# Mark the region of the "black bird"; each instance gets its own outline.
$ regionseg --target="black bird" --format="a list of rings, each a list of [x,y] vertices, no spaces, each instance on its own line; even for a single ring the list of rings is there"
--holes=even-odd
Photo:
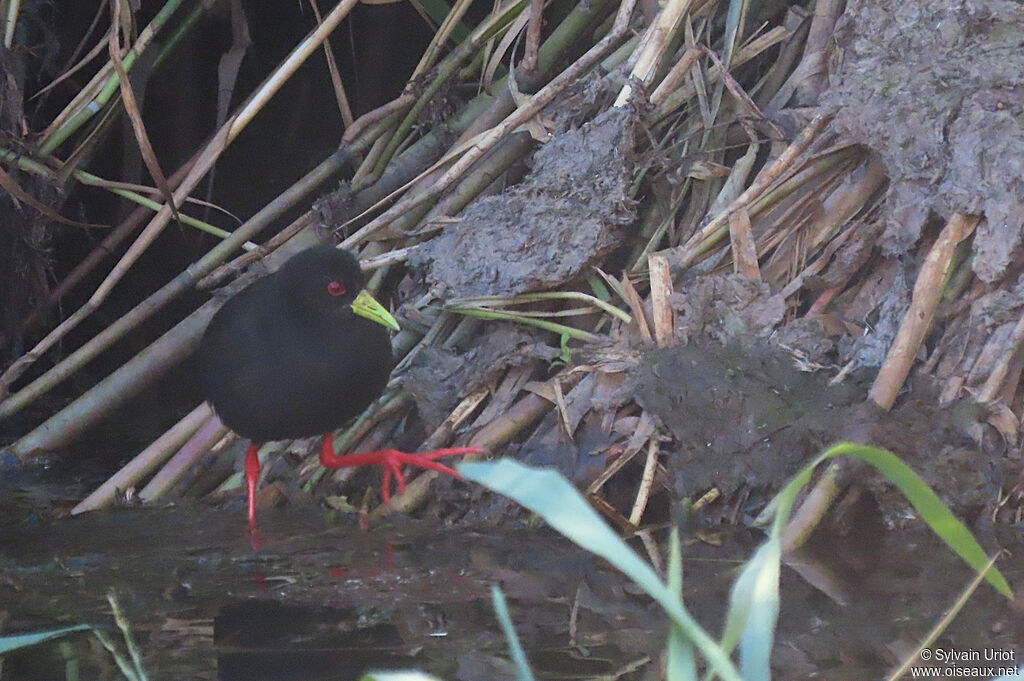
[[[245,459],[249,523],[255,528],[255,494],[259,471],[258,444],[265,441],[324,435],[319,461],[327,468],[380,464],[384,469],[382,495],[386,503],[390,498],[390,480],[393,475],[401,492],[406,487],[400,466],[411,464],[459,477],[457,472],[434,459],[481,451],[471,447],[442,449],[417,455],[391,450],[341,456],[334,454],[332,432],[360,413],[383,392],[394,364],[387,328],[400,329],[394,318],[364,289],[365,279],[354,254],[325,245],[297,253],[274,273],[255,282],[228,300],[212,319],[201,341],[199,352],[201,382],[206,397],[222,421],[240,435],[252,440]]]

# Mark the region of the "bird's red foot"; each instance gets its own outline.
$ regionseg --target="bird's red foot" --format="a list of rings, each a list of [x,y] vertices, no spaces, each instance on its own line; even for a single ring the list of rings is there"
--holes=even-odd
[[[440,449],[422,453],[407,453],[392,449],[340,456],[334,453],[332,435],[327,433],[324,437],[319,460],[323,466],[331,469],[368,465],[381,465],[384,469],[382,484],[382,496],[385,503],[390,502],[390,483],[393,476],[395,480],[400,494],[405,492],[406,483],[401,467],[406,464],[436,471],[460,479],[458,472],[448,466],[437,462],[436,459],[452,456],[483,453],[478,447],[460,447]]]

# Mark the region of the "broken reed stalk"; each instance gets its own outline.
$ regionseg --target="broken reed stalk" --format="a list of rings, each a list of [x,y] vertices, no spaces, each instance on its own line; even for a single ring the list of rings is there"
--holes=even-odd
[[[728,220],[730,240],[734,272],[752,281],[762,281],[761,271],[758,263],[757,248],[751,229],[750,217],[746,209],[742,208],[731,213]]]
[[[658,347],[662,348],[670,345],[674,342],[675,334],[675,326],[674,313],[669,299],[673,291],[670,269],[667,261],[663,256],[652,255],[648,258],[652,309],[654,326],[654,336]]]
[[[950,218],[924,260],[914,287],[911,303],[903,318],[895,339],[880,370],[869,392],[869,399],[885,410],[889,410],[909,373],[918,350],[925,336],[930,329],[935,310],[942,293],[944,284],[956,246],[972,234],[979,221],[979,217],[956,213]]]
[[[656,439],[652,437],[649,441],[648,450],[639,488],[629,518],[629,523],[635,527],[639,526],[641,520],[649,499],[653,485],[658,461],[658,447]]]
[[[635,53],[635,62],[629,78],[617,97],[613,106],[618,109],[626,106],[633,96],[636,86],[646,90],[651,84],[676,32],[679,23],[690,7],[692,0],[669,0],[648,27]]]

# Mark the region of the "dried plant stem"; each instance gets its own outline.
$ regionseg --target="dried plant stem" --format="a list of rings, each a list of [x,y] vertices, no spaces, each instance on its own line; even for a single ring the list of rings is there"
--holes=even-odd
[[[786,526],[781,540],[783,552],[793,551],[803,545],[817,526],[821,523],[832,504],[839,495],[841,488],[838,483],[840,468],[838,463],[831,462]]]
[[[651,105],[658,106],[668,94],[678,88],[683,80],[696,63],[701,51],[695,47],[688,47],[680,58],[650,96]]]
[[[657,466],[658,448],[656,438],[650,438],[647,455],[639,489],[629,517],[630,524],[638,527],[647,505],[653,485]]]
[[[976,399],[981,402],[990,402],[996,399],[1016,358],[1024,344],[1024,316],[1022,316],[1015,325],[1003,354],[996,363]]]
[[[757,249],[751,230],[750,216],[744,208],[732,213],[729,217],[729,230],[734,272],[752,281],[761,281],[762,277],[758,262]]]
[[[637,84],[646,89],[651,84],[681,20],[691,6],[691,0],[669,0],[651,23],[637,49],[638,55],[629,78],[615,100],[614,107],[619,108],[627,105]]]
[[[144,502],[151,502],[159,498],[165,493],[186,473],[188,469],[228,432],[228,428],[215,415],[210,417],[207,421],[149,482],[138,495]]]
[[[643,343],[651,343],[653,338],[646,316],[643,303],[639,294],[626,273],[622,275],[621,286],[623,295],[632,312],[632,318],[636,321]]]
[[[747,207],[787,171],[791,169],[797,158],[804,153],[825,127],[830,119],[830,115],[818,114],[812,121],[775,161],[760,172],[752,184],[723,211],[710,221],[705,227],[695,234],[683,246],[667,249],[658,254],[664,256],[672,263],[687,267],[692,263],[698,252],[694,247],[701,242],[711,237],[727,224],[732,213]]]
[[[922,266],[914,287],[911,304],[903,318],[895,339],[869,393],[869,398],[885,410],[890,409],[911,368],[917,352],[926,334],[930,329],[936,306],[942,294],[943,284],[950,267],[955,247],[972,233],[979,221],[979,217],[956,213],[950,219],[931,248]]]
[[[173,426],[72,509],[71,514],[74,515],[106,507],[113,503],[119,491],[123,491],[135,485],[181,447],[213,414],[212,410],[205,401]]]
[[[654,336],[658,347],[667,347],[673,343],[675,332],[674,314],[669,298],[673,291],[670,269],[667,260],[661,256],[653,255],[648,258],[651,293],[651,299],[654,327]]]

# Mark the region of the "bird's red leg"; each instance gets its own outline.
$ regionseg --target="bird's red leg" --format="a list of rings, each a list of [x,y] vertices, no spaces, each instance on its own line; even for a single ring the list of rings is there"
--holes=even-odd
[[[250,528],[256,528],[255,503],[255,497],[260,469],[260,464],[258,456],[258,444],[252,441],[246,453],[244,467],[246,482],[248,517]]]
[[[436,459],[451,456],[482,453],[481,449],[474,447],[445,448],[421,453],[407,453],[392,449],[340,456],[334,453],[332,433],[327,433],[324,437],[320,455],[320,462],[325,467],[333,469],[369,465],[381,465],[384,469],[384,476],[382,488],[382,496],[385,503],[390,502],[390,478],[394,477],[400,493],[404,493],[406,483],[400,467],[405,464],[432,470],[460,479],[458,472],[448,466],[437,462]]]

